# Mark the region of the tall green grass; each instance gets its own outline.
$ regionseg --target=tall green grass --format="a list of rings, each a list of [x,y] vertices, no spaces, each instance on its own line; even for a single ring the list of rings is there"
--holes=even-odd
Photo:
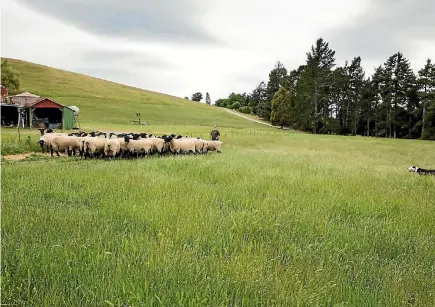
[[[39,139],[39,133],[32,133],[26,132],[22,133],[20,138],[16,132],[12,133],[2,133],[1,144],[1,155],[18,154],[30,152],[34,152],[40,150],[40,146],[37,143]]]
[[[406,171],[408,165],[434,166],[434,143],[421,141],[319,136],[283,133],[274,135],[227,135],[222,154],[152,158],[128,161],[79,160],[74,158],[46,158],[36,161],[2,162],[2,303],[33,306],[339,306],[435,306],[435,178],[415,175]]]
[[[204,139],[210,139],[211,128],[207,126],[193,125],[184,126],[168,125],[151,125],[147,126],[129,125],[97,124],[93,125],[83,125],[80,130],[88,132],[94,131],[115,132],[145,132],[149,134],[163,135],[164,134],[180,134],[195,137],[200,137]],[[40,137],[40,132],[36,129],[21,129],[20,134],[20,138],[16,128],[1,128],[1,151],[2,155],[19,154],[40,151],[40,147],[37,143]],[[286,135],[290,133],[294,133],[294,131],[282,131],[278,129],[262,128],[253,128],[249,129],[237,128],[225,128],[219,128],[221,135],[221,140],[225,141],[228,138],[248,136],[281,135]],[[73,132],[77,132],[77,130],[72,130],[68,131],[62,131],[68,133]],[[54,132],[60,132],[63,130],[57,130]]]

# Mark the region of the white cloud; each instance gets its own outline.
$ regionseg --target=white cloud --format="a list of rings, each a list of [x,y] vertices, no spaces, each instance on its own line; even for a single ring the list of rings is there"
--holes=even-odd
[[[92,34],[61,21],[52,16],[40,14],[13,0],[2,1],[1,54],[5,57],[11,57],[73,71],[80,72],[122,83],[182,97],[189,96],[196,91],[209,92],[213,100],[225,96],[231,91],[242,92],[250,92],[261,80],[267,80],[268,73],[278,59],[289,69],[296,68],[305,61],[306,53],[318,37],[323,36],[327,42],[329,38],[324,36],[328,29],[335,29],[348,26],[358,17],[369,12],[370,6],[367,0],[348,1],[344,0],[333,0],[326,2],[321,0],[299,1],[269,0],[269,2],[257,0],[232,1],[228,0],[212,1],[202,14],[200,22],[204,25],[204,29],[225,44],[199,44],[150,40],[146,41],[133,38]],[[417,68],[423,65],[425,58],[434,54],[434,41],[417,41],[416,46],[426,46],[426,50],[421,48],[413,54],[405,54]],[[382,63],[360,55],[367,74],[371,74],[374,67]],[[337,49],[336,56],[338,64],[343,64],[345,60]],[[390,54],[381,55],[385,60]]]

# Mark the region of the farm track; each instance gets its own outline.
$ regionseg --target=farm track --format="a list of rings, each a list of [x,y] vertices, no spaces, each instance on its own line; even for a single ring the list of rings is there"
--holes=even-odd
[[[225,108],[226,111],[240,117],[251,121],[254,122],[265,125],[271,127],[276,127],[271,124],[263,121],[253,119],[241,114],[231,110]]]
[[[253,122],[265,125],[270,127],[279,129],[280,128],[279,126],[275,126],[267,122],[250,118],[250,117],[244,115],[229,109],[227,109],[225,108],[226,111],[230,113],[245,119]],[[284,126],[282,130],[292,130],[292,129],[285,127]]]

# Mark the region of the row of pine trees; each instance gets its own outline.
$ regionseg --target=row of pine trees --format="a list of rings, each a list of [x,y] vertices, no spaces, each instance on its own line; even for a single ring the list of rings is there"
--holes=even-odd
[[[399,52],[389,57],[384,64],[376,68],[372,76],[367,78],[361,64],[361,57],[355,57],[350,63],[346,62],[343,67],[335,67],[335,53],[323,39],[319,38],[307,54],[306,63],[291,71],[287,70],[282,63],[278,62],[269,74],[268,83],[262,82],[249,94],[241,94],[231,93],[227,99],[219,99],[215,102],[216,106],[235,109],[245,113],[253,113],[271,122],[275,125],[289,127],[299,130],[322,134],[358,135],[393,138],[418,138],[435,140],[435,66],[429,58],[424,67],[419,70],[417,75],[413,72],[409,61]]]

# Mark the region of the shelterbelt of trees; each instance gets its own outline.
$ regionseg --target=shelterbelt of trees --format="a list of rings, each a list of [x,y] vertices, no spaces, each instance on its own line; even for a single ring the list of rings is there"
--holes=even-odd
[[[361,57],[355,57],[350,63],[346,62],[342,68],[335,65],[335,51],[329,47],[329,43],[319,38],[307,54],[306,63],[289,72],[279,60],[270,73],[268,83],[262,82],[249,94],[231,93],[228,98],[216,100],[216,106],[234,109],[244,113],[253,113],[269,121],[274,125],[285,126],[314,133],[329,134],[359,135],[394,138],[418,138],[435,140],[435,64],[429,59],[416,75],[411,68],[410,61],[400,52],[392,55],[383,64],[376,68],[372,76],[367,77],[361,65]]]

